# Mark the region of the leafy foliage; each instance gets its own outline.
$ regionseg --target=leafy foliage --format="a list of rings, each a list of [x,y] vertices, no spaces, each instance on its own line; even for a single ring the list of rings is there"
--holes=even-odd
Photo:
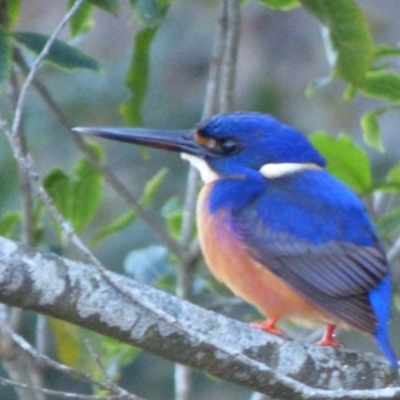
[[[261,4],[273,9],[288,10],[299,6],[300,5],[299,0],[259,0]]]
[[[167,224],[168,230],[170,234],[173,238],[178,239],[180,235],[182,222],[182,217],[183,205],[182,200],[175,196],[169,199],[164,205],[161,211],[162,216],[164,217]]]
[[[72,176],[69,176],[59,168],[54,168],[47,176],[44,180],[44,185],[49,194],[52,198],[54,203],[65,219],[69,221],[77,233],[82,233],[92,220],[100,203],[102,194],[103,177],[99,170],[94,167],[91,162],[86,159],[81,159],[76,165]],[[102,150],[98,145],[91,142],[91,147],[100,161],[105,157]],[[62,232],[56,224],[57,231],[62,239]]]
[[[335,60],[335,70],[343,79],[352,84],[357,85],[361,84],[372,63],[374,51],[374,47],[371,34],[363,13],[354,0],[337,0],[333,1],[319,0],[301,0],[301,4],[311,13],[316,16],[321,23],[328,28],[332,49],[336,53]]]
[[[79,9],[74,15],[69,22],[69,25],[71,36],[74,37],[91,29],[93,26],[92,14],[93,8],[92,4],[88,1],[83,3]],[[74,0],[69,0],[68,4],[70,8],[74,4]]]
[[[124,117],[127,124],[135,126],[142,126],[141,109],[142,105],[145,98],[149,76],[149,61],[151,44],[157,32],[157,27],[148,27],[137,33],[134,42],[134,51],[130,66],[125,77],[125,83],[130,92],[130,99],[123,103],[120,108],[121,113]]]
[[[117,14],[120,8],[121,2],[121,0],[88,0],[88,2],[100,8],[109,13],[113,14]]]
[[[369,160],[365,152],[359,147],[355,145],[351,138],[343,134],[339,138],[334,138],[328,134],[323,132],[319,132],[312,135],[310,139],[313,144],[323,155],[327,161],[327,170],[336,176],[360,194],[367,193],[371,187],[371,173]]]
[[[16,229],[20,223],[22,219],[22,214],[19,212],[7,212],[2,215],[0,219],[0,236],[11,238],[13,238],[14,237],[16,233]]]
[[[400,76],[394,72],[378,71],[372,71],[367,74],[365,79],[360,89],[366,96],[379,99],[382,99],[395,104],[400,103]]]
[[[66,71],[72,71],[78,69],[86,69],[98,72],[100,71],[100,67],[97,61],[81,52],[75,48],[57,39],[54,43],[45,59],[48,62]],[[30,32],[14,32],[13,37],[17,42],[23,45],[35,54],[39,54],[42,50],[49,38],[48,36],[42,34]]]
[[[137,211],[130,210],[115,219],[110,223],[102,228],[94,237],[91,242],[92,246],[96,245],[107,237],[124,229],[130,225],[136,220],[137,216]],[[159,172],[150,179],[146,184],[142,195],[139,200],[139,204],[145,208],[149,206],[156,195],[159,188],[167,172],[167,168],[162,168]]]
[[[365,113],[362,117],[360,121],[364,136],[364,140],[366,144],[375,149],[382,152],[384,151],[384,149],[381,138],[381,134],[377,120],[380,115],[386,111],[386,109],[379,109],[372,112]]]
[[[144,24],[148,27],[155,27],[159,25],[162,21],[164,17],[169,5],[174,0],[129,0],[133,10],[138,20]]]

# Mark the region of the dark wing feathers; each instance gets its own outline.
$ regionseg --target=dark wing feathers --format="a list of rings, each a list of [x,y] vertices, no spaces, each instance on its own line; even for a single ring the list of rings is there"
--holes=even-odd
[[[379,244],[375,239],[373,246],[363,246],[348,242],[333,240],[318,244],[297,238],[286,232],[276,232],[269,229],[266,221],[262,221],[252,207],[248,207],[232,220],[235,225],[252,256],[282,279],[290,286],[312,303],[360,330],[372,333],[376,330],[377,322],[369,301],[368,293],[380,283],[387,273],[388,267],[385,256]]]

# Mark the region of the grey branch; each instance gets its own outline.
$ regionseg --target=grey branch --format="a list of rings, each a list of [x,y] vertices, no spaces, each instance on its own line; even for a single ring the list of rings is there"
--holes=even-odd
[[[0,237],[0,301],[10,305],[32,310],[61,319],[109,336],[152,352],[170,360],[194,367],[219,378],[245,386],[253,390],[283,399],[389,399],[400,395],[399,379],[381,357],[370,354],[358,354],[347,350],[318,347],[297,341],[281,339],[174,297],[164,292],[113,273],[100,274],[95,266],[76,262],[39,251]]]

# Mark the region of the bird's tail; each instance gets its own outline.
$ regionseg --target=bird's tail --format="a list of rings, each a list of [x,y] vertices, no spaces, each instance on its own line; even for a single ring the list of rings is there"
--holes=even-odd
[[[390,344],[388,330],[386,326],[385,327],[381,327],[375,332],[374,336],[378,345],[385,356],[393,368],[398,369],[399,367],[399,363],[396,355]]]
[[[369,297],[371,305],[377,318],[378,326],[374,334],[376,341],[383,353],[390,363],[392,367],[398,369],[399,365],[398,360],[391,346],[389,338],[388,322],[390,318],[391,277],[389,272],[378,286],[369,293]]]

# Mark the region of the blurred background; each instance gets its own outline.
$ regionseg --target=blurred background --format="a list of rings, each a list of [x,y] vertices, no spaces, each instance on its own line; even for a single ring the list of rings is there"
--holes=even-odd
[[[357,96],[350,104],[342,100],[345,84],[337,81],[321,88],[311,96],[305,96],[305,88],[313,80],[325,77],[330,73],[319,26],[315,19],[301,9],[284,12],[270,10],[253,0],[242,7],[242,22],[234,110],[253,110],[270,113],[307,134],[320,130],[336,135],[346,131],[364,148],[359,121],[362,114],[379,106],[379,101]],[[171,6],[152,46],[150,83],[143,109],[143,124],[148,127],[187,129],[193,127],[201,118],[210,56],[217,20],[218,1],[212,0],[178,0]],[[102,74],[83,71],[64,73],[49,65],[43,65],[39,73],[73,126],[124,125],[119,109],[120,105],[129,96],[124,84],[124,77],[131,59],[134,34],[143,27],[133,19],[129,5],[122,2],[121,12],[114,16],[97,9],[94,14],[94,28],[74,41],[81,50],[99,61],[102,68]],[[135,195],[140,196],[146,181],[164,166],[168,167],[168,173],[150,210],[159,223],[164,224],[159,210],[173,195],[182,198],[186,185],[187,166],[177,155],[149,150],[145,157],[133,146],[103,141],[109,164]],[[30,90],[24,123],[31,151],[43,175],[56,166],[71,170],[81,155],[47,107],[34,90]],[[121,380],[122,385],[145,399],[161,400],[173,398],[173,367],[171,363],[148,353],[141,353],[134,362],[124,368]],[[139,220],[120,233],[109,237],[94,250],[107,267],[121,273],[126,273],[126,257],[132,251],[158,244],[157,240],[144,223]],[[367,16],[376,42],[397,46],[400,36],[398,0],[364,0],[360,3]],[[24,0],[17,30],[39,32],[49,35],[65,14],[65,0]],[[398,113],[387,113],[380,120],[385,150],[384,154],[365,148],[374,164],[373,175],[379,179],[398,161],[400,145],[398,130],[400,119]],[[0,212],[14,210],[19,207],[16,167],[6,140],[0,136]],[[251,398],[248,390],[196,373],[194,400],[228,398],[234,400]],[[105,187],[105,196],[95,222],[85,234],[87,238],[118,215],[126,207],[112,189]],[[359,334],[340,333],[339,337],[350,349],[376,351],[375,345]],[[240,304],[220,310],[234,317],[247,320],[258,317],[255,311]],[[8,93],[2,93],[0,105],[5,116],[11,116]],[[204,266],[200,270],[199,287],[208,283],[209,276]],[[393,328],[395,347],[400,355],[400,337]],[[3,396],[0,388],[0,399],[14,399],[12,390],[7,390]],[[50,234],[48,238],[49,247],[57,244]],[[392,327],[399,327],[397,315]],[[67,30],[61,37],[69,41]],[[28,317],[25,330],[30,330]]]

